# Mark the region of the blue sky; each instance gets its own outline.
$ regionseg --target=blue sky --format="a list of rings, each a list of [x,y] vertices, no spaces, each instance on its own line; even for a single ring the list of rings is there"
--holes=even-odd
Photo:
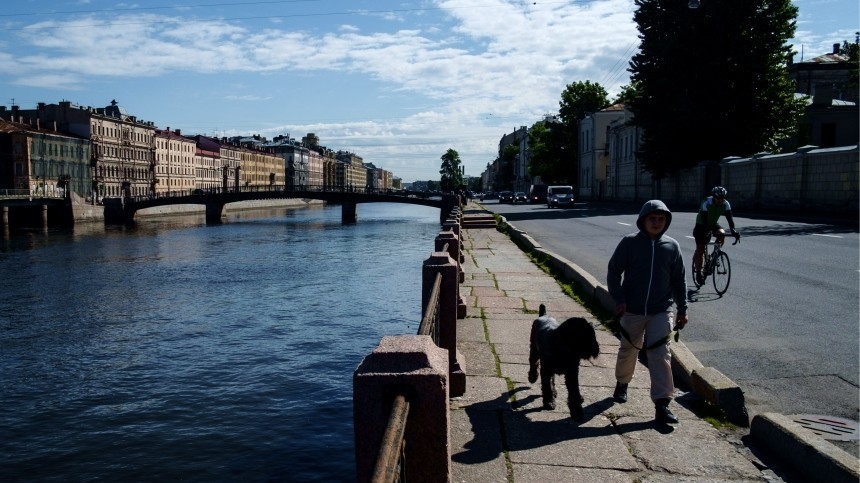
[[[0,15],[0,105],[33,108],[37,102],[55,103],[64,99],[81,106],[105,107],[114,99],[131,114],[164,128],[182,129],[183,133],[222,136],[258,134],[271,138],[285,133],[297,138],[314,131],[328,148],[348,150],[408,181],[439,178],[440,157],[451,147],[459,152],[467,175],[478,176],[497,155],[499,138],[520,126],[530,126],[547,114],[556,114],[561,93],[570,82],[590,80],[602,84],[612,96],[628,81],[627,61],[637,47],[637,31],[632,20],[633,0],[512,1],[508,0],[417,0],[413,1],[323,0],[243,1],[191,0],[120,3],[97,0],[18,0],[4,3]],[[853,39],[860,22],[857,0],[795,0],[799,13],[795,46],[807,58],[830,52],[834,43]]]

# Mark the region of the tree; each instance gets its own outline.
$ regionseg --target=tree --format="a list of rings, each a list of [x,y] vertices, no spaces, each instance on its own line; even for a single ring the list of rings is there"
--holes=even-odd
[[[860,61],[860,32],[856,32],[854,43],[844,40],[839,53],[847,56],[853,67],[849,73],[849,80],[848,87],[856,91],[860,85],[860,63],[857,62]]]
[[[562,131],[564,151],[562,155],[563,171],[567,180],[575,186],[579,186],[579,128],[578,123],[589,114],[596,112],[608,106],[608,95],[605,89],[597,83],[592,83],[588,81],[570,83],[563,92],[560,104],[559,116],[562,126]]]
[[[512,187],[515,176],[514,169],[514,161],[519,153],[519,146],[514,144],[509,144],[500,150],[498,160],[500,169],[496,177],[495,184],[503,189],[511,189]]]
[[[597,83],[578,81],[567,85],[561,96],[559,114],[557,118],[548,118],[534,125],[529,132],[529,144],[531,152],[529,173],[533,176],[539,176],[547,182],[578,184],[579,148],[578,122],[588,115],[608,106],[608,95],[604,88]]]
[[[449,148],[445,154],[441,156],[442,164],[439,172],[441,176],[440,181],[441,192],[451,192],[463,187],[463,178],[461,170],[461,161],[457,151]]]
[[[537,122],[528,130],[528,143],[530,154],[528,170],[532,177],[540,176],[544,183],[551,184],[562,184],[567,182],[567,175],[564,171],[563,155],[566,151],[562,141],[562,125],[556,120],[550,119]]]
[[[646,169],[658,178],[695,165],[704,160],[719,160],[730,155],[745,156],[768,150],[775,150],[778,141],[791,136],[802,110],[801,103],[794,99],[794,87],[788,76],[787,63],[792,51],[788,41],[794,36],[797,8],[788,0],[703,0],[699,9],[689,9],[685,1],[635,0],[637,8],[634,15],[640,34],[640,49],[630,62],[631,79],[639,94],[631,98],[628,105],[633,114],[633,123],[644,130],[639,155]]]
[[[622,86],[621,90],[612,103],[615,104],[623,104],[627,105],[631,103],[633,99],[641,95],[641,93],[637,83],[631,83],[631,84]]]

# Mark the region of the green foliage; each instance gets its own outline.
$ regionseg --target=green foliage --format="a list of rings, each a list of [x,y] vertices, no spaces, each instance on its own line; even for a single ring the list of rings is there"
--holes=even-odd
[[[860,32],[856,32],[854,43],[845,40],[841,46],[840,53],[848,56],[849,62],[854,66],[849,73],[849,82],[848,87],[857,90],[860,85],[860,54]]]
[[[464,185],[461,170],[461,161],[457,151],[449,148],[445,154],[441,156],[442,164],[439,172],[441,176],[440,181],[440,189],[444,192],[449,192],[457,190]]]
[[[519,146],[514,144],[509,144],[500,150],[498,161],[500,168],[499,172],[496,173],[495,186],[503,190],[510,190],[515,177],[514,170],[514,162],[519,154]]]
[[[640,51],[631,59],[632,83],[639,94],[629,99],[628,106],[634,114],[633,123],[644,130],[640,156],[646,168],[657,178],[695,165],[704,160],[718,160],[731,155],[746,156],[762,151],[775,151],[778,141],[790,136],[802,111],[802,104],[794,99],[794,87],[788,76],[787,62],[792,52],[788,41],[794,36],[797,8],[788,0],[735,0],[703,1],[698,9],[689,9],[686,1],[668,2],[661,0],[634,0],[637,7],[634,15],[641,37]]]
[[[578,122],[589,114],[600,110],[608,106],[608,95],[603,87],[597,83],[577,81],[567,85],[561,96],[559,114],[558,118],[548,118],[533,125],[529,131],[529,139],[530,159],[529,172],[531,176],[540,176],[545,183],[560,183],[578,184],[578,131]]]
[[[562,180],[574,185],[579,185],[579,121],[588,115],[609,106],[608,94],[600,84],[589,81],[578,81],[567,85],[561,96],[559,114],[561,129],[560,136],[563,150],[559,157],[561,165],[559,170],[563,176]]]
[[[639,87],[638,83],[634,82],[629,85],[625,85],[621,87],[621,90],[617,97],[612,101],[612,104],[627,104],[632,103],[633,99],[641,95],[640,87]]]
[[[482,177],[473,177],[469,179],[467,185],[468,189],[475,193],[482,192],[483,190],[482,181]]]

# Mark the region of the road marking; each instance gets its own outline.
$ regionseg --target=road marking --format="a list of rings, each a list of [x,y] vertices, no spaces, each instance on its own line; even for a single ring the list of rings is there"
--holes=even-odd
[[[814,236],[818,236],[836,238],[844,238],[841,236],[825,234],[813,234]]]
[[[618,224],[626,226],[632,226],[632,224],[628,223],[621,222],[617,222]]]

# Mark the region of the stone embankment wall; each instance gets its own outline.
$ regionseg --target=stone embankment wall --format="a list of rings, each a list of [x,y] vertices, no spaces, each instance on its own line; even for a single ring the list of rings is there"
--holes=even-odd
[[[639,202],[656,198],[662,199],[672,206],[695,207],[717,185],[726,186],[733,209],[737,211],[760,210],[818,212],[857,214],[858,210],[858,168],[860,164],[860,148],[853,146],[822,149],[810,146],[793,153],[773,155],[758,155],[746,158],[727,158],[718,163],[708,162],[660,180],[655,180],[647,173],[641,173],[636,163],[624,163],[614,167],[614,177],[607,185],[606,199],[610,200]]]

